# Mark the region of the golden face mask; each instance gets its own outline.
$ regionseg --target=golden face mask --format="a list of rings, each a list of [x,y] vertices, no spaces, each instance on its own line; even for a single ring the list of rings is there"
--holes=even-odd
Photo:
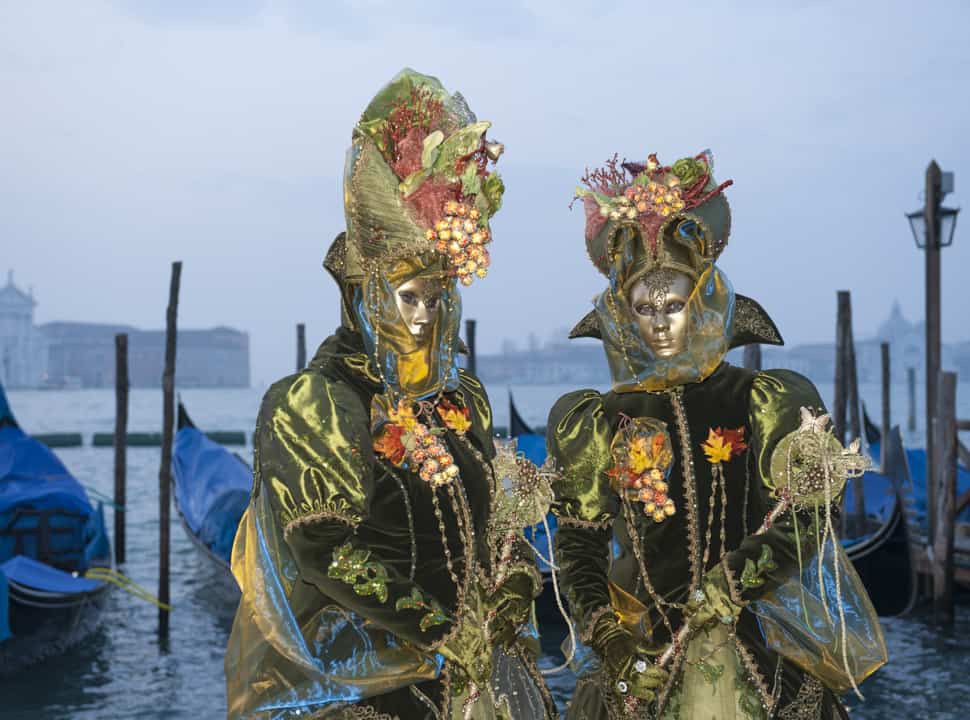
[[[458,387],[458,380],[456,355],[461,314],[461,301],[455,278],[445,273],[439,257],[429,254],[399,261],[386,271],[376,269],[366,277],[358,292],[356,310],[365,345],[389,393],[395,397],[416,400]]]
[[[404,323],[418,344],[423,345],[429,339],[435,323],[437,319],[441,301],[442,289],[440,281],[436,278],[418,276],[405,281],[395,288],[395,299],[398,311]]]
[[[621,290],[614,273],[610,286],[594,303],[613,380],[613,387],[616,392],[642,391],[659,392],[681,385],[705,379],[719,366],[727,350],[734,307],[734,292],[729,280],[716,266],[712,265],[701,275],[688,296],[685,307],[672,315],[677,315],[677,339],[668,328],[662,332],[650,325],[643,331],[631,303],[632,296]],[[666,308],[668,312],[677,307],[676,303]],[[631,291],[638,287],[634,282]],[[669,298],[666,290],[663,298]]]
[[[687,303],[694,285],[693,280],[683,273],[661,268],[644,276],[634,284],[630,292],[630,305],[641,336],[657,357],[669,358],[683,351],[687,347],[688,321]]]

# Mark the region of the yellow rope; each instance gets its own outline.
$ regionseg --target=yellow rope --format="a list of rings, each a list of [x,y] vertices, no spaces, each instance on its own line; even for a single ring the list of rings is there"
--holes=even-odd
[[[160,602],[158,598],[120,572],[111,568],[103,567],[91,567],[84,574],[84,578],[111,583],[134,596],[169,612],[173,609],[171,605]]]

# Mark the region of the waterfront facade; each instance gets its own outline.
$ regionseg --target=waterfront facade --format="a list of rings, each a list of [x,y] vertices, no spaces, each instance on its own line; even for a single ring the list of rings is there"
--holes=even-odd
[[[46,372],[45,342],[43,336],[34,325],[34,310],[37,304],[31,291],[25,292],[14,285],[13,270],[8,272],[6,285],[0,288],[0,381],[4,386],[12,389],[34,387],[40,384]]]
[[[115,379],[115,334],[128,333],[130,382],[133,387],[160,387],[164,366],[165,332],[140,330],[129,326],[101,324],[56,322],[39,326],[48,343],[48,370],[46,385],[53,387],[112,387]],[[203,330],[179,330],[177,340],[176,387],[248,387],[250,383],[249,342],[248,333],[224,327]]]
[[[36,326],[33,314],[37,304],[31,290],[26,292],[14,285],[13,272],[9,270],[6,285],[0,288],[0,381],[7,388],[53,388],[112,387],[115,379],[115,334],[128,333],[129,375],[132,387],[160,387],[164,365],[165,332],[160,330],[142,330],[125,325],[67,322],[52,322]],[[178,331],[176,384],[181,387],[248,387],[250,383],[249,334],[226,326],[200,330],[182,330]]]

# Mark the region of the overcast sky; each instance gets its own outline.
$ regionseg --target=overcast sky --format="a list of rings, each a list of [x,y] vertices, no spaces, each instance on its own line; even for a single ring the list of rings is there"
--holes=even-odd
[[[250,332],[254,384],[267,383],[293,368],[295,323],[307,322],[310,345],[322,340],[339,322],[337,292],[319,263],[343,221],[339,181],[351,128],[371,96],[404,65],[439,77],[449,90],[460,90],[508,149],[498,165],[507,185],[504,210],[493,220],[493,273],[465,293],[465,316],[478,318],[480,351],[496,351],[506,337],[525,345],[530,331],[544,338],[582,318],[603,281],[585,257],[582,211],[566,208],[582,171],[613,154],[641,159],[655,150],[666,163],[711,147],[719,180],[732,178],[733,233],[721,263],[739,291],[761,300],[791,344],[833,339],[837,289],[852,290],[856,336],[871,336],[897,298],[907,318],[923,313],[923,264],[902,213],[920,208],[924,171],[931,157],[956,175],[956,206],[970,188],[970,2],[567,2],[563,0],[485,3],[368,1],[152,0],[32,2],[0,0],[0,265],[15,268],[17,284],[35,288],[38,321],[71,320],[163,327],[171,260],[184,261],[179,323],[184,327],[234,326]],[[970,268],[970,217],[963,217],[953,246],[943,252],[944,340],[970,339],[966,269]]]

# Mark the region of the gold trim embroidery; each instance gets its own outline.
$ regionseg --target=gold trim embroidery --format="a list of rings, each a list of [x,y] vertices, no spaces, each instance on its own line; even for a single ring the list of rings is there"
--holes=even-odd
[[[331,520],[345,524],[352,529],[356,529],[361,522],[360,518],[354,515],[328,510],[321,510],[321,511],[299,516],[292,519],[284,526],[284,539],[288,538],[291,532],[301,527],[318,521]]]
[[[791,703],[779,711],[778,716],[779,720],[821,720],[824,695],[824,689],[821,683],[813,676],[806,673],[797,694]]]
[[[577,527],[583,529],[606,530],[610,529],[614,522],[612,518],[601,521],[591,521],[583,520],[569,516],[557,516],[557,522],[561,525],[565,525]]]

